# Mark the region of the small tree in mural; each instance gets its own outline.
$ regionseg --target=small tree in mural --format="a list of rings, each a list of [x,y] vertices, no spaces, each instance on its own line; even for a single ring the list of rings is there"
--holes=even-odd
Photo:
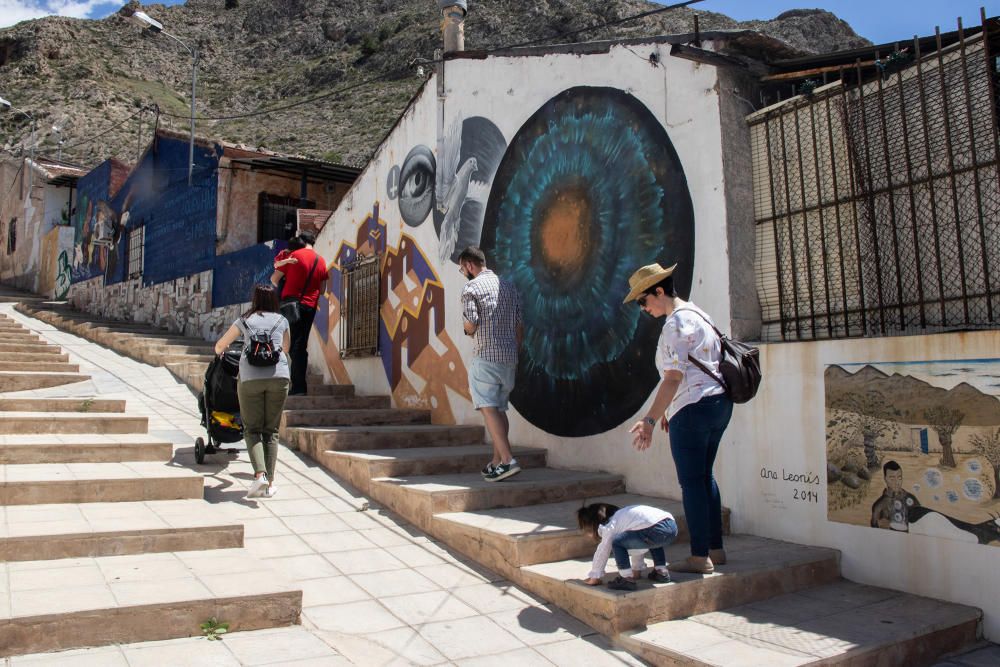
[[[952,437],[965,417],[964,413],[956,409],[938,406],[924,411],[924,416],[933,430],[937,433],[942,447],[942,455],[940,461],[940,466],[952,468],[956,467],[952,444]]]
[[[988,429],[974,435],[970,438],[970,442],[976,452],[986,459],[991,466],[993,471],[993,483],[994,490],[992,498],[1000,498],[1000,428],[997,428],[995,432]]]
[[[898,426],[894,420],[895,415],[880,392],[873,390],[867,392],[850,394],[838,401],[836,407],[844,412],[839,417],[839,426],[844,429],[845,438],[856,438],[861,435],[866,466],[870,471],[880,468],[881,462],[876,450],[876,440],[883,437],[899,435]]]

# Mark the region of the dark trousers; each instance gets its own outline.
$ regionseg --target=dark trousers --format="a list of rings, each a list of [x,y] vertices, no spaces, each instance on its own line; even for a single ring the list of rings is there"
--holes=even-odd
[[[671,450],[682,492],[683,506],[690,536],[691,553],[695,556],[708,557],[709,549],[723,549],[722,532],[722,511],[721,496],[712,471],[722,436],[731,418],[733,404],[724,394],[704,398],[696,403],[684,407],[671,418],[669,424],[669,437]]]
[[[290,347],[289,354],[291,367],[290,371],[291,379],[289,394],[305,394],[307,390],[308,354],[308,341],[317,309],[300,303],[300,320],[290,325]]]
[[[614,557],[619,570],[626,570],[631,568],[629,550],[649,549],[655,566],[665,566],[667,562],[664,547],[670,545],[677,537],[677,527],[674,520],[667,518],[649,527],[633,531],[626,531],[613,539],[612,546]]]

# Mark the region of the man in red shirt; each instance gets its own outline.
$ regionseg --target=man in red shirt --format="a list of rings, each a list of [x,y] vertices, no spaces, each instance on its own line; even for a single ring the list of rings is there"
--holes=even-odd
[[[276,285],[285,277],[281,299],[295,299],[299,301],[300,319],[290,325],[290,334],[291,340],[289,354],[291,362],[291,379],[289,395],[304,395],[307,391],[306,379],[308,367],[308,342],[320,295],[325,292],[329,275],[325,259],[314,251],[315,235],[310,232],[301,232],[298,237],[306,247],[295,251],[278,266],[276,266],[270,282]]]

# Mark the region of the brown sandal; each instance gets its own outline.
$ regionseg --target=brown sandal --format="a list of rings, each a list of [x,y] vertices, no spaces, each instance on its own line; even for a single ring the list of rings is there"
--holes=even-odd
[[[703,561],[700,559],[694,561],[692,557],[683,561],[669,564],[668,569],[671,571],[681,573],[706,574],[710,574],[714,573],[714,565],[711,559],[707,558]]]

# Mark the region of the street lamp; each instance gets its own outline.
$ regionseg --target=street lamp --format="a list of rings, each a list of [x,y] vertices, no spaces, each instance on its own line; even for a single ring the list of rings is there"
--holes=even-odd
[[[36,122],[34,117],[29,113],[21,109],[12,106],[12,103],[0,96],[0,107],[4,107],[20,113],[26,117],[31,121],[30,150],[30,159],[32,163],[32,167],[28,171],[29,182],[28,189],[28,196],[30,201],[32,184],[32,172],[34,168],[35,160],[34,150],[35,148],[35,138]]]
[[[189,151],[188,186],[192,186],[192,175],[194,160],[195,114],[195,98],[197,71],[198,55],[197,49],[193,49],[175,36],[163,30],[163,24],[141,11],[134,11],[128,18],[134,23],[146,29],[155,34],[162,34],[172,39],[186,49],[190,54],[192,58],[191,93],[190,132]]]
[[[57,143],[58,149],[58,155],[57,159],[61,162],[61,153],[64,142],[61,133],[61,128],[57,125],[53,125],[52,130],[58,137]]]

